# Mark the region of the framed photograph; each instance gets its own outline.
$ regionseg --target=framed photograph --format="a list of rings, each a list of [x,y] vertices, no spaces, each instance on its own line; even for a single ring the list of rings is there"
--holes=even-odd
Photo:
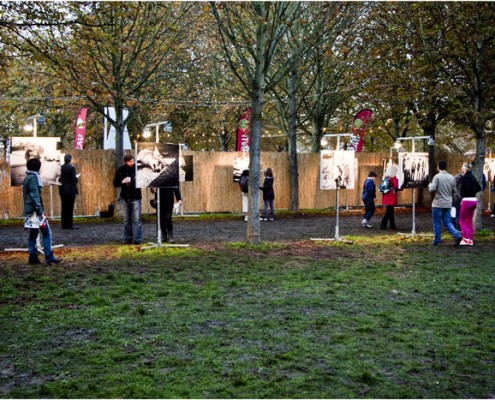
[[[180,164],[180,168],[179,172],[180,176],[180,182],[189,181],[193,181],[193,156],[191,155],[187,155],[185,156],[181,156],[179,164]]]
[[[485,158],[485,162],[484,166],[483,171],[487,180],[491,182],[495,182],[495,158]]]
[[[405,152],[399,152],[398,157],[398,173],[397,177],[399,181],[399,186],[401,189],[408,188],[420,188],[428,186],[429,170],[429,153]]]
[[[179,145],[162,143],[137,143],[136,146],[135,164],[136,168],[136,188],[143,188],[154,187],[159,188],[174,188],[179,187],[179,158],[180,152]]]
[[[339,189],[354,189],[357,166],[357,161],[355,158],[355,152],[342,150],[336,151],[323,150],[325,151],[321,151],[320,160],[320,189],[324,190],[341,188]]]
[[[249,157],[238,157],[234,159],[233,170],[233,178],[234,182],[239,182],[240,178],[241,175],[244,170],[249,170]]]
[[[22,186],[26,173],[26,164],[29,159],[38,158],[41,162],[40,174],[44,187],[53,184],[57,184],[60,173],[60,164],[61,156],[59,148],[60,137],[12,137],[10,150],[11,186]]]

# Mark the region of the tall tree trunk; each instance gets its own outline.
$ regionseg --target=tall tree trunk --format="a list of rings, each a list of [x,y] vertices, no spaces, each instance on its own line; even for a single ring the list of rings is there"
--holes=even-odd
[[[311,122],[312,133],[311,142],[311,152],[313,153],[317,153],[320,151],[320,147],[321,147],[320,143],[322,136],[322,122],[320,118],[314,117]]]
[[[288,81],[289,95],[289,102],[288,147],[289,182],[290,188],[289,211],[299,211],[299,184],[298,177],[299,179],[297,156],[297,135],[296,128],[297,106],[296,96],[297,80],[297,73],[294,67],[290,74]]]
[[[474,174],[481,186],[483,182],[483,169],[485,162],[486,140],[484,136],[484,126],[482,125],[477,128],[476,151],[476,157],[474,161]],[[476,231],[483,229],[482,217],[483,191],[480,191],[477,195],[477,206],[474,217],[475,229]]]
[[[260,150],[262,126],[262,110],[264,95],[264,81],[265,77],[262,72],[264,69],[264,63],[261,62],[256,69],[255,83],[253,81],[252,103],[250,148],[249,152],[250,156],[249,169],[250,173],[249,180],[249,207],[246,239],[249,244],[260,244],[260,215],[259,211],[260,193]]]

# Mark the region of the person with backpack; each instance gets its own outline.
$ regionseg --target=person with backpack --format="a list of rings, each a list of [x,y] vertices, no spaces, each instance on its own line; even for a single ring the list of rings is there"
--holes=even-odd
[[[242,173],[239,180],[239,185],[241,190],[242,202],[242,211],[244,215],[244,221],[248,221],[248,212],[249,198],[248,194],[249,176],[249,170],[245,169]]]
[[[470,246],[474,245],[474,233],[475,233],[473,220],[476,207],[477,207],[477,201],[476,194],[483,189],[472,172],[472,163],[466,163],[462,168],[464,172],[461,182],[460,188],[460,192],[462,199],[460,208],[459,223],[461,229],[462,237],[460,244],[462,246]]]
[[[377,175],[374,171],[370,171],[367,178],[364,183],[363,187],[362,196],[362,200],[364,204],[365,208],[365,212],[364,217],[361,223],[363,228],[373,228],[369,223],[369,221],[373,215],[376,209],[375,205],[376,191],[375,179]]]
[[[387,224],[390,223],[390,229],[397,230],[395,219],[394,210],[398,203],[398,196],[399,186],[397,176],[397,166],[391,165],[388,170],[382,182],[379,186],[379,191],[383,193],[382,204],[386,207],[386,211],[382,219],[380,226],[381,229],[387,229]]]

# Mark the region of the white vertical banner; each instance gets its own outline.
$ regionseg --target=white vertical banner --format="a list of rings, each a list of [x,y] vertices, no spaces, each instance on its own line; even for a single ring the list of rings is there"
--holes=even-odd
[[[104,149],[115,149],[116,145],[116,130],[113,125],[108,123],[107,118],[104,118]],[[126,125],[124,129],[123,146],[124,150],[130,150],[132,149],[128,130]],[[105,112],[111,119],[115,120],[116,118],[115,107],[106,107]],[[123,115],[124,120],[126,119],[130,111],[124,108]]]

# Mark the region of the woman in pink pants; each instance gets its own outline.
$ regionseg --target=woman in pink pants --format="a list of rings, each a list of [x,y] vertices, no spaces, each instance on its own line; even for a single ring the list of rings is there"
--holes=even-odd
[[[460,243],[461,246],[472,246],[474,243],[474,226],[473,219],[477,204],[476,193],[481,192],[481,187],[477,180],[472,173],[472,164],[466,163],[462,168],[463,176],[461,182],[460,192],[462,199],[460,208],[459,223],[462,234],[462,239]]]

